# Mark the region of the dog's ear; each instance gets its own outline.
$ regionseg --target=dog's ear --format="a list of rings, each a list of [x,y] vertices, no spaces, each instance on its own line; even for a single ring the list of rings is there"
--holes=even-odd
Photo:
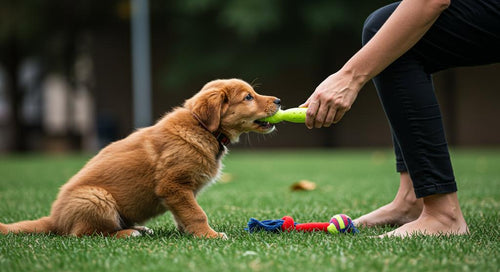
[[[225,91],[218,88],[211,88],[206,90],[203,90],[185,102],[184,107],[188,109],[199,118],[202,123],[207,127],[210,132],[215,132],[219,128],[220,122],[222,116],[226,111],[228,107],[228,99],[227,95]]]

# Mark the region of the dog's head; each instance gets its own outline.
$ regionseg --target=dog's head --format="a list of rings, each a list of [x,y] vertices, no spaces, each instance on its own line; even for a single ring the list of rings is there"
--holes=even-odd
[[[239,137],[243,133],[248,132],[269,133],[273,131],[275,127],[271,123],[256,121],[259,119],[270,116],[277,112],[280,107],[280,101],[277,97],[259,95],[255,91],[248,83],[238,79],[229,79],[225,80],[215,80],[208,83],[204,86],[200,92],[185,102],[184,107],[189,110],[198,117],[203,124],[212,132],[219,130],[224,133],[230,138],[232,142],[237,142]]]

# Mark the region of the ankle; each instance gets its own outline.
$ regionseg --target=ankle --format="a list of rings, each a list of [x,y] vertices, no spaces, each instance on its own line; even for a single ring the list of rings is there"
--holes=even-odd
[[[421,211],[423,207],[424,203],[422,199],[419,199],[415,196],[413,191],[403,192],[399,191],[392,203],[391,204],[399,210],[403,212],[412,212],[416,210]]]
[[[423,213],[427,215],[437,217],[444,221],[453,222],[458,222],[464,220],[457,198],[456,193],[452,193],[450,194],[440,194],[424,197],[423,202]]]
[[[409,192],[406,192],[406,193],[399,196],[397,196],[399,202],[402,203],[403,203],[408,206],[423,205],[423,200],[416,197],[413,191]]]
[[[405,199],[407,198],[403,199],[394,199],[390,204],[391,208],[392,206],[393,211],[397,212],[403,215],[405,214],[408,215],[415,215],[417,216],[422,212],[423,208],[423,202],[421,199],[411,198]]]
[[[400,185],[394,200],[393,199],[393,203],[406,209],[410,209],[416,206],[421,207],[423,203],[422,199],[417,199],[415,193],[410,175],[406,172],[400,172]]]

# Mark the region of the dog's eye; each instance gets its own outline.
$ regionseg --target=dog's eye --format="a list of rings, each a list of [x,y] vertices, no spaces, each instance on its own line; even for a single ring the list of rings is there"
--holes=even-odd
[[[245,98],[245,100],[250,101],[254,99],[254,97],[250,94],[248,94]]]

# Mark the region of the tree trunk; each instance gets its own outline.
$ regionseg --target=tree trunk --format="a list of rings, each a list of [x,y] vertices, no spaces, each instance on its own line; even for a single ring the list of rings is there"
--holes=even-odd
[[[10,99],[11,107],[12,111],[10,117],[11,117],[10,124],[13,130],[10,151],[19,152],[23,152],[27,151],[26,139],[25,134],[25,129],[22,118],[22,113],[21,109],[23,98],[23,93],[19,85],[19,70],[21,61],[19,43],[14,35],[7,41],[6,52],[6,59],[5,66],[8,82],[7,93]]]

